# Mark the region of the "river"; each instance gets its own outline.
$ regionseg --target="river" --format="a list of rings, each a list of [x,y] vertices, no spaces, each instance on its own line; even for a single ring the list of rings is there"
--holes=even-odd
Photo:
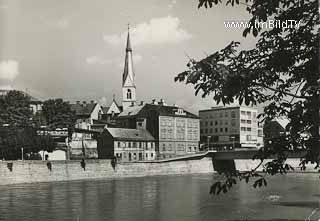
[[[4,186],[0,186],[0,220],[8,220],[12,221],[19,220],[81,220],[96,221],[100,220],[133,221],[153,220],[160,221],[231,220],[306,220],[309,216],[310,220],[320,220],[320,194],[320,183],[319,174],[304,174],[300,173],[267,178],[268,186],[260,189],[255,189],[251,186],[242,182],[235,186],[229,193],[216,196],[209,195],[209,187],[220,176],[211,174],[172,176],[161,176],[138,178],[130,178],[114,180],[98,180],[31,184]]]

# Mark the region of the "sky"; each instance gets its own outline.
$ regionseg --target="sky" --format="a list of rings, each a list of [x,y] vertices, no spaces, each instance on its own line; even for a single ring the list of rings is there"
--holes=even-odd
[[[246,20],[249,16],[243,6],[233,7],[222,5],[211,9],[197,8],[198,0],[124,0],[120,1],[110,0],[0,0],[0,88],[12,88],[26,91],[38,99],[61,98],[74,102],[78,100],[97,100],[103,105],[110,105],[114,93],[117,101],[121,104],[121,84],[124,63],[127,25],[130,22],[130,28],[138,101],[151,102],[153,98],[159,100],[163,98],[167,104],[176,104],[192,112],[197,113],[199,109],[209,108],[216,105],[210,96],[206,99],[194,95],[194,90],[192,86],[174,82],[174,77],[179,73],[187,69],[188,57],[200,59],[216,51],[221,49],[233,40],[240,41],[242,48],[252,48],[256,40],[252,37],[242,38],[242,29],[228,29],[224,27],[224,21],[233,20]]]

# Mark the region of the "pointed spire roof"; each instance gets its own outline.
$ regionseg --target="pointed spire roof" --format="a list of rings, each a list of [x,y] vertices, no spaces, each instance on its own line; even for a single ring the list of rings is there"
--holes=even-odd
[[[127,40],[126,51],[132,51],[132,49],[130,39],[130,28],[128,23],[128,29]]]
[[[132,58],[132,51],[130,39],[130,33],[129,24],[128,26],[128,30],[127,41],[126,50],[125,61],[123,77],[123,86],[135,86],[134,81],[133,61]]]

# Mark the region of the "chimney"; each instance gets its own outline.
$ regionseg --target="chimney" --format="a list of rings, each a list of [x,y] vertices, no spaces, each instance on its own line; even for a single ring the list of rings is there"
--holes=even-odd
[[[157,104],[156,99],[153,99],[152,102],[152,104],[156,105]]]
[[[174,107],[178,107],[178,105],[177,104],[173,104]]]
[[[80,104],[80,101],[76,101],[76,104]]]
[[[95,103],[94,100],[91,100],[90,103],[93,104]]]
[[[159,104],[159,105],[166,106],[165,100],[161,98]]]
[[[133,102],[132,101],[130,106],[132,107],[135,106],[135,103]]]
[[[140,104],[140,106],[143,106],[144,105],[144,101],[141,101]]]

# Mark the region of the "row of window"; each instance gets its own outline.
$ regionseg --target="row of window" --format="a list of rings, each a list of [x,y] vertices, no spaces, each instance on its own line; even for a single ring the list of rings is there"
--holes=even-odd
[[[221,112],[216,112],[206,116],[206,118],[224,118],[222,117],[228,118],[229,116],[229,112],[227,111],[224,112],[220,111]],[[236,111],[231,111],[231,118],[236,118]]]
[[[214,128],[214,131],[213,128],[208,129],[207,127],[206,129],[202,129],[201,128],[200,133],[211,133],[215,132],[216,133],[221,132],[219,133],[227,132],[225,133],[229,132],[229,129],[227,128]]]
[[[252,131],[252,128],[250,127],[241,127],[240,130],[243,131]]]
[[[201,127],[210,126],[216,126],[221,125],[219,126],[225,125],[229,125],[229,121],[227,120],[222,121],[224,120],[217,120],[215,121],[201,121],[200,124]],[[237,120],[233,119],[231,121],[231,126],[236,126],[236,121]]]
[[[254,120],[257,116],[256,117],[256,112],[246,111],[240,111],[241,116],[246,116],[250,118],[251,118],[251,115]]]
[[[144,153],[146,154],[141,153],[137,154],[138,153],[131,153],[129,152],[128,154],[125,152],[121,153],[116,153],[116,157],[119,161],[120,160],[124,159],[130,161],[143,160],[147,160],[154,159],[154,153]]]
[[[154,143],[151,142],[147,143],[149,142],[118,142],[117,145],[120,149],[121,147],[136,148],[144,148],[148,149],[149,146],[152,149],[154,147]]]
[[[162,145],[162,150],[163,152],[168,151],[173,151],[172,144],[167,145],[165,144]],[[184,146],[183,144],[178,144],[177,147],[177,151],[185,151]],[[197,151],[197,147],[195,146],[191,147],[193,146],[189,146],[187,150],[187,151],[191,152],[192,151]]]

